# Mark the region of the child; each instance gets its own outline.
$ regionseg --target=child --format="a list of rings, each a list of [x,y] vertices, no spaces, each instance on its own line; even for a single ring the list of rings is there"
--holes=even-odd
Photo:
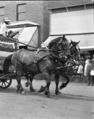
[[[78,67],[78,69],[77,74],[82,75],[83,75],[83,65],[80,63]]]

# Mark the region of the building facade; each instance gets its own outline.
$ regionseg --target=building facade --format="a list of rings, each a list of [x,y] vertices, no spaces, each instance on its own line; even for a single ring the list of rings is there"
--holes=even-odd
[[[45,40],[48,36],[50,32],[50,25],[51,27],[50,16],[51,14],[59,9],[59,11],[63,9],[61,8],[65,8],[67,10],[68,7],[78,6],[83,5],[85,6],[87,4],[93,4],[93,0],[67,0],[69,1],[65,0],[51,1],[43,1],[39,0],[41,1],[0,1],[0,21],[1,23],[4,17],[8,17],[11,21],[18,21],[25,20],[29,20],[33,22],[38,23],[40,25],[39,30],[40,31],[39,34],[40,43]]]

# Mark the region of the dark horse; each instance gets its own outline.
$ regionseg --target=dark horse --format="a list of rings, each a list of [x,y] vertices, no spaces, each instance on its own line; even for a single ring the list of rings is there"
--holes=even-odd
[[[64,52],[64,46],[67,44],[63,42],[63,38],[59,38],[61,39],[57,41],[60,42],[56,44],[58,44],[57,49],[45,50],[44,48],[40,48],[40,49],[36,51],[37,50],[31,50],[31,51],[24,49],[19,50],[17,51],[13,54],[9,56],[5,59],[3,67],[4,71],[4,73],[8,73],[9,67],[11,65],[13,65],[15,67],[16,71],[16,76],[17,76],[16,78],[18,83],[17,90],[17,91],[22,93],[23,92],[23,88],[21,82],[21,76],[25,73],[29,72],[32,76],[32,80],[33,79],[33,77],[37,74],[41,73],[45,76],[46,84],[45,90],[45,94],[49,96],[49,88],[51,80],[51,76],[57,69],[57,62],[65,62],[66,57],[67,55],[68,57],[69,53],[64,56],[62,55],[65,55],[65,53],[62,53],[63,50]],[[32,89],[32,81],[31,82],[30,89]],[[65,60],[60,60],[59,56],[60,57],[64,59]],[[58,53],[58,57],[57,55]],[[72,49],[72,46],[71,47]]]
[[[75,64],[76,66],[78,62],[77,61],[79,60],[80,56],[80,50],[78,46],[79,42],[70,41],[72,42],[68,43],[68,41],[65,37],[64,35],[62,39],[62,36],[60,41],[59,39],[59,44],[58,41],[57,43],[58,39],[56,39],[49,43],[48,48],[52,50],[52,54],[54,54],[55,55],[55,62],[56,60],[57,65],[56,69],[54,73],[54,75],[56,86],[55,93],[56,95],[60,93],[58,86],[59,84],[59,79],[60,75],[66,79],[66,82],[63,83],[63,81],[60,87],[61,90],[62,88],[66,87],[70,80],[69,75],[70,77],[70,69],[71,71],[74,69],[72,69]],[[60,48],[62,52],[58,54],[58,52],[55,52],[55,49],[59,49],[60,51]],[[41,86],[40,92],[44,91],[45,87]],[[56,58],[56,57],[60,57],[58,58]]]
[[[78,46],[79,42],[75,42],[71,41],[69,45],[70,51],[70,56],[67,56],[67,59],[65,60],[66,61],[61,64],[59,65],[61,66],[57,67],[57,69],[55,73],[56,88],[55,92],[56,94],[56,95],[60,93],[58,89],[59,79],[59,77],[60,75],[66,79],[66,82],[65,82],[60,85],[60,89],[65,88],[69,82],[70,81],[70,77],[69,79],[70,75],[74,75],[69,72],[73,71],[73,67],[73,66],[78,65],[78,61],[80,57],[80,50]],[[61,57],[61,58],[65,59],[62,57]],[[73,73],[75,72],[71,72]]]

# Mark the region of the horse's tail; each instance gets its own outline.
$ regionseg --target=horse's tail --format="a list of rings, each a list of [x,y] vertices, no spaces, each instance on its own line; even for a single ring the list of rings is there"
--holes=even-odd
[[[3,65],[3,71],[4,73],[8,73],[9,69],[9,67],[11,64],[11,60],[12,54],[10,55],[9,56],[5,58]]]

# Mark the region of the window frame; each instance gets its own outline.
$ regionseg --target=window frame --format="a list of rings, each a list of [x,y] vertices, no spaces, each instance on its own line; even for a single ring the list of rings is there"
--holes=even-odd
[[[20,12],[19,10],[19,6],[25,6],[26,7],[26,4],[27,3],[23,3],[21,4],[17,4],[16,9],[16,20],[18,21],[22,21],[19,19],[19,15],[24,13],[26,16],[26,8],[25,9],[25,10]]]
[[[0,14],[0,21],[2,17],[2,21],[5,15],[5,6],[0,6],[0,9],[4,9],[4,10],[3,14]]]

